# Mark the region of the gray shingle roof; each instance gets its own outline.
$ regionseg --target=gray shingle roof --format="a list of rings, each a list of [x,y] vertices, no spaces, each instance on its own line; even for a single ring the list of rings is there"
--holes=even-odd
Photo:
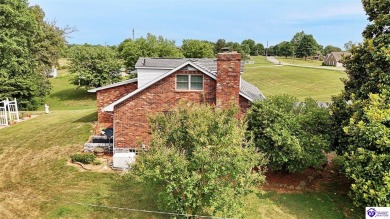
[[[216,74],[217,68],[217,59],[215,58],[158,58],[140,57],[136,63],[134,68],[163,68],[172,69],[188,61],[190,61],[202,68],[214,74]],[[241,72],[245,71],[244,70],[244,61],[242,61],[241,64]]]
[[[265,97],[257,87],[242,79],[241,80],[240,92],[242,93],[253,100],[253,101],[260,100],[264,100],[265,98]]]
[[[351,53],[347,52],[331,52],[331,53],[335,58],[335,59],[338,63],[341,59],[343,55],[345,57],[351,55]]]
[[[97,91],[106,89],[115,87],[131,83],[137,82],[137,78],[132,78],[134,79],[130,79],[123,81],[115,83],[100,87],[88,90],[88,92],[95,92]]]

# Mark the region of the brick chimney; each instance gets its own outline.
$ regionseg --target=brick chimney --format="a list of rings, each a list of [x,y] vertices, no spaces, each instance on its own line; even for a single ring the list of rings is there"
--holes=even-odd
[[[225,108],[229,107],[233,104],[239,106],[240,77],[241,56],[238,52],[230,52],[228,53],[219,53],[217,56],[217,74],[216,97],[216,103],[217,107]]]

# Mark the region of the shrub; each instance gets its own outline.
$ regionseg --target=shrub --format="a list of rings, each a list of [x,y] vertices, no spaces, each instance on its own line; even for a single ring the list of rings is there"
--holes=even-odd
[[[226,110],[216,109],[210,106],[200,106],[188,107],[184,105],[175,109],[171,112],[166,114],[157,114],[150,119],[153,137],[151,150],[140,154],[133,169],[133,173],[147,183],[160,188],[159,199],[159,205],[164,210],[178,213],[197,214],[207,211],[212,211],[212,214],[226,217],[239,216],[243,205],[242,200],[243,196],[253,191],[264,179],[262,168],[265,164],[264,156],[256,151],[251,141],[245,139],[245,124],[235,118],[237,111],[232,109]],[[253,171],[253,167],[257,167],[258,171]]]
[[[89,164],[93,163],[94,159],[95,161],[96,156],[94,154],[90,153],[82,153],[84,154],[76,153],[78,154],[74,154],[70,156],[73,163],[74,162],[79,162],[85,164]]]
[[[247,114],[248,126],[248,130],[247,134],[248,138],[254,138],[254,142],[257,147],[269,157],[269,167],[274,170],[280,170],[292,172],[301,171],[309,167],[318,167],[327,160],[323,152],[328,150],[331,138],[330,133],[330,121],[328,109],[318,106],[317,102],[310,98],[301,103],[295,97],[287,95],[281,95],[268,98],[263,101],[255,102]]]
[[[349,45],[351,54],[343,58],[342,62],[348,76],[344,81],[344,91],[337,97],[333,99],[333,117],[335,142],[334,147],[340,155],[344,155],[346,176],[353,180],[351,196],[356,206],[389,206],[390,200],[390,106],[390,76],[389,72],[390,66],[389,58],[390,50],[390,33],[389,29],[390,19],[389,9],[390,1],[373,1],[363,0],[362,4],[370,22],[362,33],[363,37],[363,42],[356,45]]]
[[[390,207],[390,138],[390,130],[389,126],[390,122],[390,101],[388,92],[384,92],[382,95],[374,94],[369,95],[370,99],[366,101],[356,101],[351,105],[363,105],[362,111],[356,111],[353,115],[348,126],[343,129],[349,138],[348,150],[344,152],[345,162],[344,161],[346,176],[354,180],[351,186],[352,192],[350,194],[354,201],[355,205],[360,206],[385,206]]]

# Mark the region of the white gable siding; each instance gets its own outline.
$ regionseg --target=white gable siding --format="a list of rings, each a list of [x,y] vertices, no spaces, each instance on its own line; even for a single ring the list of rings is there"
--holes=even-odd
[[[167,69],[146,69],[140,68],[142,69],[137,69],[138,87],[142,87],[144,85],[160,76],[169,71],[171,70]]]

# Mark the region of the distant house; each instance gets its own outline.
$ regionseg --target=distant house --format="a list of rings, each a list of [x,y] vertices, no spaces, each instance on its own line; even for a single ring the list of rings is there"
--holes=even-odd
[[[346,52],[332,52],[328,54],[327,55],[324,59],[323,64],[329,66],[342,66],[342,63],[339,61],[343,58],[342,57],[348,56],[352,53]]]
[[[241,112],[245,112],[253,101],[265,99],[264,95],[253,85],[240,78],[244,67],[240,53],[219,53],[217,59],[195,59],[183,58],[179,59],[165,58],[139,58],[135,66],[137,73],[137,78],[89,90],[89,92],[96,92],[98,109],[98,129],[113,128],[113,152],[126,150],[131,151],[149,147],[151,135],[147,117],[157,112],[168,112],[182,101],[194,103],[205,103],[224,108],[234,104],[240,107]]]
[[[322,58],[322,53],[320,51],[316,51],[316,54],[311,58],[314,60],[321,60]]]

